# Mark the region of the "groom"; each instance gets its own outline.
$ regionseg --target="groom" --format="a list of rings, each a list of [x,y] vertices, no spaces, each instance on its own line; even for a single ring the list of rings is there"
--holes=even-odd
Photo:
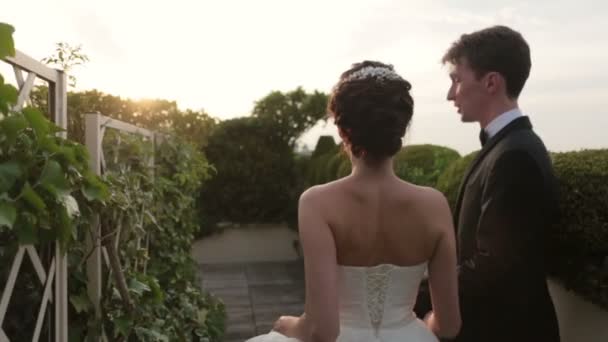
[[[453,102],[463,122],[479,122],[482,149],[468,168],[460,189],[454,214],[458,245],[459,287],[463,326],[456,341],[554,342],[560,340],[556,315],[546,282],[543,258],[543,246],[549,229],[557,214],[556,190],[550,157],[543,143],[533,130],[529,118],[522,113],[518,106],[518,98],[529,75],[531,64],[529,47],[521,34],[505,26],[495,26],[461,36],[449,49],[441,60],[451,67],[450,76],[452,83],[447,95],[447,100]],[[428,292],[421,288],[416,310],[421,317],[430,309]]]

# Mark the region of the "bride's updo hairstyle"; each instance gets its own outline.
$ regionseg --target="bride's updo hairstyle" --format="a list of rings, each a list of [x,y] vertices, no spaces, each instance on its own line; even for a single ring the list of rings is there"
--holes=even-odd
[[[393,66],[374,61],[365,61],[355,64],[341,75],[340,79],[333,89],[328,105],[329,115],[333,117],[335,124],[339,127],[342,137],[355,157],[362,158],[367,162],[375,163],[396,154],[402,146],[402,138],[412,118],[414,102],[410,94],[411,84],[396,73]]]

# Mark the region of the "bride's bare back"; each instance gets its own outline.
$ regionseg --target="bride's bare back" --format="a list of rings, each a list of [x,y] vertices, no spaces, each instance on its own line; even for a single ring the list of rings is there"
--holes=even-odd
[[[430,260],[443,233],[451,227],[450,213],[443,195],[434,189],[414,185],[403,181],[392,175],[376,177],[362,177],[352,176],[318,187],[317,191],[323,212],[318,213],[324,217],[334,236],[338,265],[371,266],[385,263],[406,266],[416,265]]]
[[[311,313],[320,328],[335,329],[338,318],[337,304],[338,266],[373,266],[381,264],[392,264],[400,266],[412,266],[428,262],[429,285],[434,313],[427,323],[434,332],[452,336],[459,330],[460,316],[458,303],[455,237],[450,209],[444,196],[435,189],[416,186],[398,179],[392,171],[392,162],[387,159],[379,169],[370,169],[364,162],[359,160],[352,175],[337,181],[311,188],[301,196],[299,208],[299,226],[304,252],[306,279],[306,313]]]

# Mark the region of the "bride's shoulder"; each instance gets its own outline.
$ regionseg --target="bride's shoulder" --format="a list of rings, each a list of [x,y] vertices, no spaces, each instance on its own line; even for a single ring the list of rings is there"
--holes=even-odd
[[[303,192],[300,196],[300,202],[302,203],[309,202],[313,201],[316,202],[320,200],[327,194],[328,190],[328,185],[330,184],[319,184],[321,185],[316,185],[312,186]]]
[[[427,226],[437,231],[454,230],[451,226],[452,219],[451,212],[446,196],[440,191],[434,188],[428,187],[419,187],[418,212],[423,217],[423,221],[426,222]]]
[[[421,186],[408,183],[407,187],[411,194],[414,198],[415,202],[430,209],[434,208],[443,207],[447,206],[447,199],[445,195],[440,191],[434,188],[425,186]]]
[[[315,185],[310,187],[306,190],[300,195],[300,200],[307,200],[312,198],[316,199],[320,199],[332,194],[339,190],[342,185],[343,187],[344,179],[340,179],[338,180],[322,184]]]

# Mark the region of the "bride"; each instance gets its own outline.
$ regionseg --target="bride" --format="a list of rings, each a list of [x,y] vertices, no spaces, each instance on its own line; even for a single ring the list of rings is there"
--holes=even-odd
[[[461,323],[457,291],[456,248],[451,214],[445,196],[431,188],[417,186],[400,180],[393,171],[393,156],[401,149],[403,137],[413,115],[413,100],[410,94],[410,83],[397,74],[392,66],[377,62],[365,61],[355,64],[342,74],[331,95],[328,108],[336,124],[352,163],[352,173],[344,178],[308,189],[301,197],[299,203],[299,232],[304,254],[306,299],[305,313],[298,317],[284,316],[278,319],[270,333],[251,338],[247,342],[365,342],[372,341],[395,342],[402,341],[425,342],[437,341],[439,337],[453,337],[458,333]],[[428,272],[433,309],[422,321],[413,312],[419,284]]]

